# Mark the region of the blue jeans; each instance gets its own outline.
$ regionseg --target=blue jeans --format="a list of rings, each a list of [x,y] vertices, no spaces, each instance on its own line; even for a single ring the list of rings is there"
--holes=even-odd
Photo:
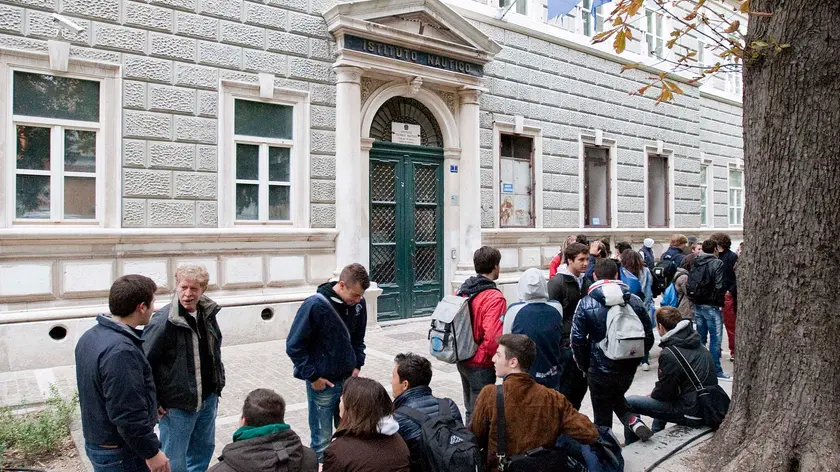
[[[311,447],[315,452],[319,463],[323,463],[324,451],[329,444],[333,434],[333,428],[339,425],[339,405],[344,381],[335,381],[333,387],[327,387],[319,391],[313,389],[310,382],[306,381]]]
[[[649,397],[641,396],[627,396],[626,400],[631,412],[640,415],[648,416],[654,419],[653,424],[651,429],[654,433],[663,430],[669,421],[676,424],[695,427],[703,425],[703,420],[699,418],[687,417],[684,412],[674,404],[653,399]],[[638,440],[638,438],[632,430],[625,425],[625,444],[628,445]]]
[[[160,430],[161,448],[169,459],[172,472],[206,472],[215,448],[215,426],[218,404],[218,398],[216,394],[211,394],[205,400],[200,411],[193,411],[171,408],[160,420],[159,424]]]
[[[695,305],[695,320],[697,331],[701,339],[701,343],[706,347],[706,337],[708,332],[709,338],[709,350],[712,354],[717,376],[724,373],[720,362],[721,356],[721,348],[723,329],[723,321],[720,308],[716,306],[704,305]]]
[[[148,472],[149,470],[144,460],[135,453],[131,448],[126,445],[116,448],[106,448],[96,445],[91,445],[85,444],[86,453],[91,462],[94,472]]]

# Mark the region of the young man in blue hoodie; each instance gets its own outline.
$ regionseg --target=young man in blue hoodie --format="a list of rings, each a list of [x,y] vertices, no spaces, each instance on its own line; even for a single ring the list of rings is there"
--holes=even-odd
[[[334,428],[339,423],[339,405],[344,381],[351,376],[357,376],[365,361],[365,346],[364,339],[367,322],[366,304],[363,295],[370,285],[368,273],[362,265],[353,263],[342,270],[338,281],[325,283],[319,287],[316,294],[306,299],[295,315],[287,340],[286,351],[294,365],[294,376],[306,382],[311,440],[311,446],[322,464],[324,451],[329,444]]]
[[[587,372],[587,376],[594,415],[594,424],[611,428],[613,413],[640,438],[647,440],[652,434],[649,428],[642,422],[640,418],[629,411],[624,395],[631,385],[637,368],[642,361],[642,357],[620,360],[613,360],[607,357],[599,344],[607,335],[607,318],[609,309],[616,305],[629,304],[641,322],[645,332],[644,353],[648,354],[653,345],[654,339],[650,319],[646,311],[642,300],[629,292],[627,286],[618,280],[618,270],[616,265],[611,259],[602,259],[597,262],[594,275],[596,281],[589,290],[588,295],[581,300],[574,315],[571,338],[571,342],[575,360],[582,371]]]
[[[559,391],[563,358],[562,353],[563,309],[558,301],[548,301],[547,282],[539,269],[532,268],[525,271],[518,283],[519,302],[511,305],[504,316],[503,334],[524,334],[536,343],[536,357],[529,370],[530,375],[540,384]]]

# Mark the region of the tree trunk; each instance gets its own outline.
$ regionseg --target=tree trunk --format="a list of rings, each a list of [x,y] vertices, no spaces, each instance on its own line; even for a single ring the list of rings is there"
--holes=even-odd
[[[746,45],[756,41],[789,43],[791,47],[746,60],[744,71],[743,125],[746,191],[745,214],[745,253],[737,268],[738,284],[737,358],[733,402],[723,427],[704,450],[711,454],[714,471],[840,471],[840,275],[840,54],[840,0],[752,0],[750,11],[773,13],[750,18]]]

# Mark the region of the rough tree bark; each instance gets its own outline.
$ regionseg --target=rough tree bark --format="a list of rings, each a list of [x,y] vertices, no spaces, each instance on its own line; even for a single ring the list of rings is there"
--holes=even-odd
[[[743,126],[746,188],[745,217],[745,253],[738,268],[739,310],[734,396],[728,419],[704,451],[711,453],[714,471],[840,471],[840,296],[840,64],[840,0],[752,0],[750,10],[773,15],[750,17],[746,44],[775,38],[791,48],[746,61],[744,72]]]

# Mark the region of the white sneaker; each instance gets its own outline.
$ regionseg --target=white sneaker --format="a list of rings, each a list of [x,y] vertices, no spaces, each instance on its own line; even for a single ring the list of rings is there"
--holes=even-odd
[[[642,366],[642,370],[646,372],[650,370],[650,367],[648,363],[642,363],[641,366]]]

